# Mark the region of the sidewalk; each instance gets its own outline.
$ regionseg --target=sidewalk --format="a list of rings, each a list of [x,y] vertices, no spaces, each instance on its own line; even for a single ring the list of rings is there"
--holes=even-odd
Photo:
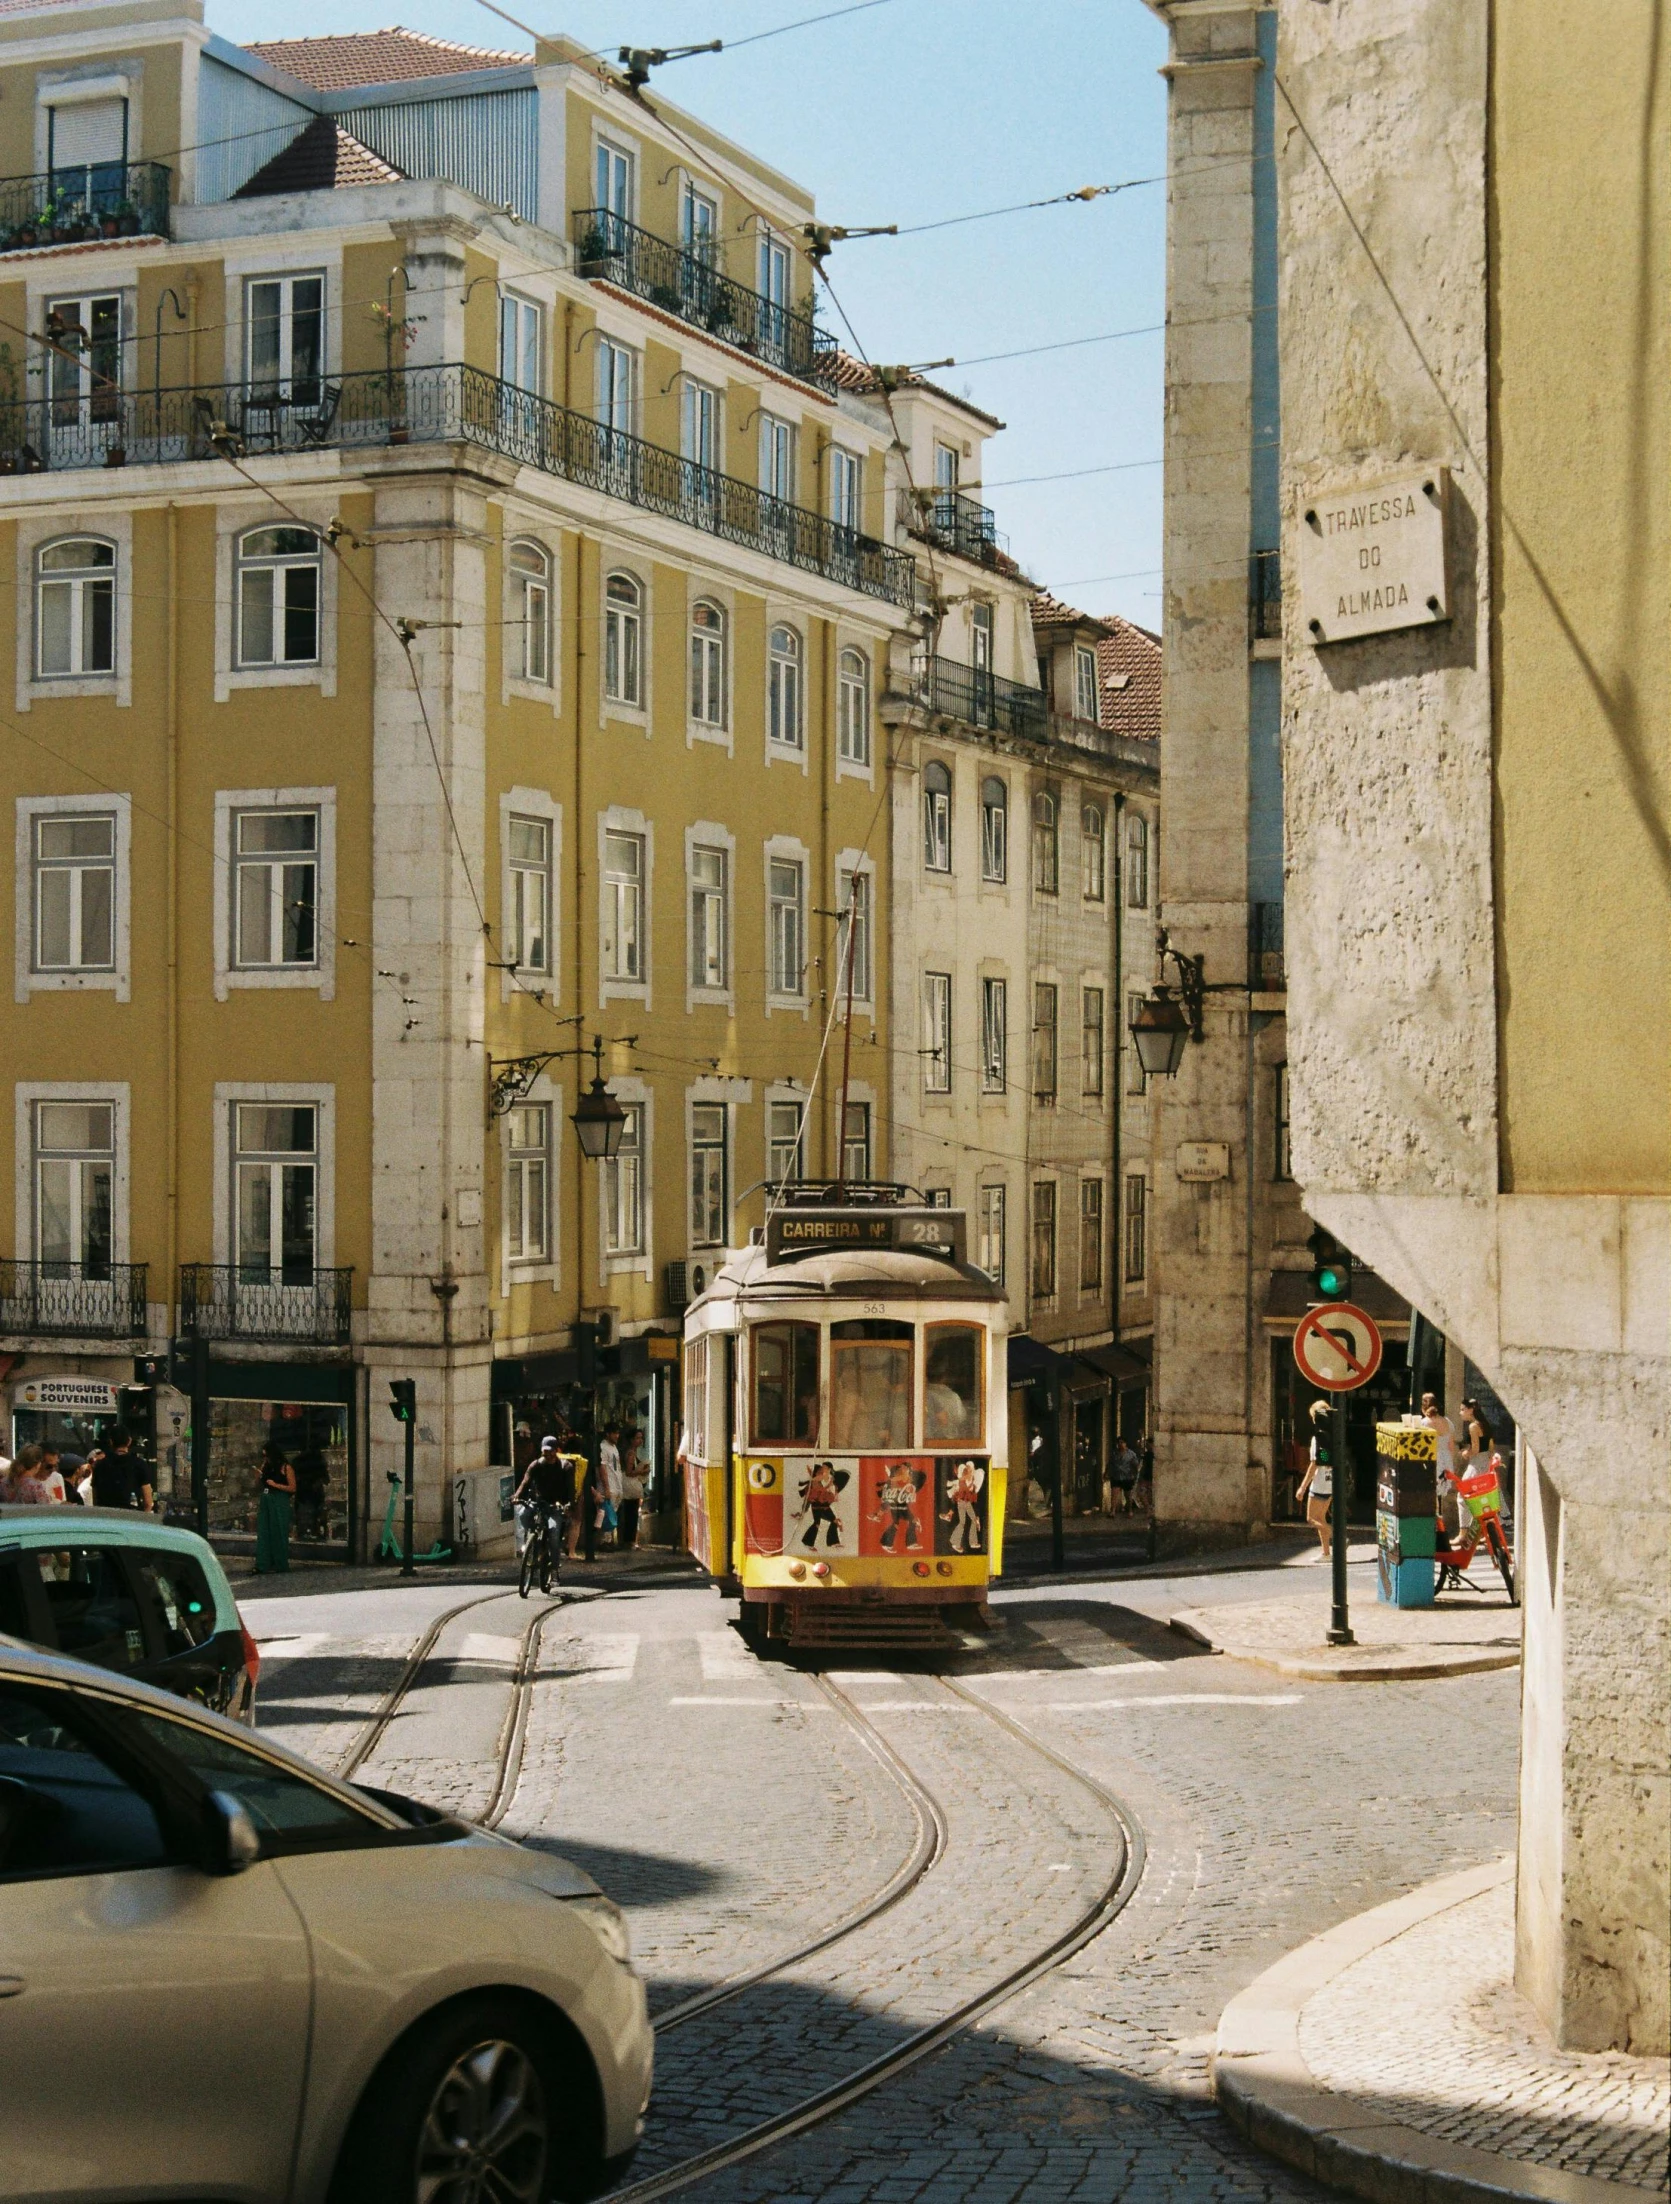
[[[1513,1986],[1513,1861],[1507,1858],[1442,1879],[1341,1925],[1284,1958],[1229,2005],[1220,2019],[1213,2078],[1220,2109],[1251,2142],[1326,2185],[1383,2204],[1493,2204],[1512,2197],[1544,2204],[1629,2204],[1671,2196],[1671,2065],[1663,2059],[1559,2051]]]
[[[1349,1593],[1349,1618],[1356,1645],[1336,1648],[1325,1642],[1330,1612],[1330,1575],[1321,1565],[1307,1571],[1304,1589],[1269,1600],[1184,1610],[1169,1617],[1170,1627],[1217,1652],[1294,1677],[1318,1681],[1430,1678],[1517,1666],[1520,1656],[1521,1616],[1500,1593],[1493,1599],[1453,1593],[1430,1609],[1397,1609],[1376,1599],[1374,1572],[1353,1564]]]

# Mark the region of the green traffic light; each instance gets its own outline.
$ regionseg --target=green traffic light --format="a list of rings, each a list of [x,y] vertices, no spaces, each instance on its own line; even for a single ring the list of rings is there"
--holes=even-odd
[[[1332,1299],[1338,1297],[1344,1289],[1344,1280],[1341,1272],[1333,1266],[1322,1265],[1316,1273],[1316,1283],[1319,1290],[1326,1296]]]

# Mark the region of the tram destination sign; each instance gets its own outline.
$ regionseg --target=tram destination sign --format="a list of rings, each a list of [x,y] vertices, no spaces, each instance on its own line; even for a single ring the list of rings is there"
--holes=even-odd
[[[1437,624],[1449,618],[1446,542],[1447,470],[1437,466],[1320,495],[1304,508],[1299,532],[1301,613],[1305,635],[1313,645],[1323,646],[1371,634]]]
[[[930,1256],[960,1264],[965,1258],[965,1216],[960,1210],[902,1206],[883,1208],[782,1208],[768,1216],[766,1245],[768,1264],[792,1262],[816,1254],[835,1251],[869,1253],[898,1252]]]

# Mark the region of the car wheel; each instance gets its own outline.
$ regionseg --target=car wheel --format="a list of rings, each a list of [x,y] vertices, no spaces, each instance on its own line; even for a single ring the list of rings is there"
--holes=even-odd
[[[411,2032],[386,2061],[359,2109],[331,2192],[336,2204],[543,2204],[550,2195],[570,2193],[562,2087],[547,2032],[518,2000],[479,1996],[445,2009]]]

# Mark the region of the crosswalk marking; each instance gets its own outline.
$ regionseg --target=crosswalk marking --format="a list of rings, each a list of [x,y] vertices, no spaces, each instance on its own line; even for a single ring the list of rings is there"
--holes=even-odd
[[[580,1671],[567,1677],[568,1682],[598,1684],[630,1681],[635,1671],[641,1639],[635,1632],[607,1636],[588,1636],[571,1641],[573,1657]]]
[[[704,1679],[707,1683],[759,1679],[759,1663],[746,1645],[730,1630],[700,1633],[696,1640]]]
[[[473,1632],[463,1638],[457,1658],[466,1661],[476,1661],[514,1667],[519,1656],[520,1640],[514,1637]]]

